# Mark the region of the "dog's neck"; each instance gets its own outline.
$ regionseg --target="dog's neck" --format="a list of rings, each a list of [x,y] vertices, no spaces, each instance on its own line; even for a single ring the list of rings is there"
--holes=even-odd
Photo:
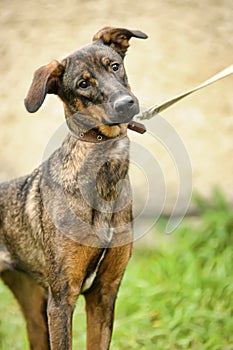
[[[71,132],[71,134],[81,141],[89,142],[94,143],[100,143],[108,140],[115,139],[119,139],[127,135],[127,128],[138,133],[142,134],[146,132],[146,128],[143,124],[133,121],[129,122],[128,124],[108,125],[101,124],[101,125],[95,127],[91,127],[87,128],[86,126],[81,125],[71,118],[67,118],[67,124]]]

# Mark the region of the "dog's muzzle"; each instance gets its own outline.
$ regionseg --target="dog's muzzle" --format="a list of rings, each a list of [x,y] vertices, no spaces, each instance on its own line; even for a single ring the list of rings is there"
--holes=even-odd
[[[131,96],[124,96],[115,101],[114,106],[115,111],[119,114],[122,115],[124,115],[133,107],[134,103],[134,102]]]
[[[113,104],[113,108],[115,113],[115,117],[111,118],[112,123],[128,123],[133,117],[133,116],[139,112],[139,107],[137,101],[138,100],[133,99],[132,96],[128,95],[124,95],[119,97],[115,100]]]

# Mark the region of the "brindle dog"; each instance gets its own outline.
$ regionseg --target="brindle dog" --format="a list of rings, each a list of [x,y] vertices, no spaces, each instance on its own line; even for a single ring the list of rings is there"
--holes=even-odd
[[[57,94],[63,102],[66,120],[70,130],[61,147],[30,175],[0,185],[0,273],[5,284],[9,286],[20,305],[26,320],[30,347],[34,350],[67,350],[72,348],[72,316],[76,301],[80,294],[84,294],[86,302],[87,324],[87,350],[109,350],[113,323],[115,298],[132,250],[132,211],[130,189],[128,184],[129,144],[127,129],[133,117],[139,110],[137,98],[131,92],[123,64],[123,60],[131,37],[146,39],[146,35],[139,31],[106,27],[99,31],[93,38],[93,43],[82,48],[60,62],[54,61],[36,71],[25,102],[26,109],[30,112],[36,112],[41,106],[47,94]]]

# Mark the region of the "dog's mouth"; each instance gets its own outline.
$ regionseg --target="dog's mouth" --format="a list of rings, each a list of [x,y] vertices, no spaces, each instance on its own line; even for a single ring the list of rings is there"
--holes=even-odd
[[[108,117],[105,118],[107,119],[103,121],[103,124],[110,126],[116,126],[122,124],[126,124],[130,122],[137,113],[133,114],[132,116],[128,116],[124,117],[120,116],[118,117],[112,118],[110,119],[112,120],[108,120],[111,118]]]
[[[114,126],[118,126],[120,124],[118,123],[107,123],[104,125]]]
[[[83,110],[78,111],[67,119],[67,123],[68,127],[72,133],[78,135],[92,129],[97,129],[103,134],[107,136],[113,137],[114,135],[118,136],[119,132],[121,134],[123,129],[127,128],[127,124],[131,122],[134,116],[139,112],[139,108],[137,99],[135,99],[128,95],[125,95],[118,98],[111,102],[97,105],[93,105],[89,106]]]

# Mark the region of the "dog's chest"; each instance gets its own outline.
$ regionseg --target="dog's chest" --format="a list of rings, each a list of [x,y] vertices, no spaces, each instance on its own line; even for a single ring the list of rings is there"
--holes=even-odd
[[[93,284],[98,273],[99,268],[101,263],[104,259],[105,255],[107,251],[107,249],[104,249],[96,264],[96,265],[93,271],[88,275],[84,281],[83,286],[82,284],[81,292],[84,293],[91,288]]]
[[[65,167],[63,183],[67,182],[67,187],[72,186],[73,187],[72,191],[80,193],[83,201],[95,209],[103,200],[108,202],[117,200],[121,187],[121,183],[126,177],[128,172],[129,158],[129,139],[124,137],[116,141],[111,140],[98,144],[92,146],[86,145],[79,141],[78,147],[73,149],[73,153],[69,159],[69,165],[65,164]],[[66,169],[70,172],[66,174]]]

